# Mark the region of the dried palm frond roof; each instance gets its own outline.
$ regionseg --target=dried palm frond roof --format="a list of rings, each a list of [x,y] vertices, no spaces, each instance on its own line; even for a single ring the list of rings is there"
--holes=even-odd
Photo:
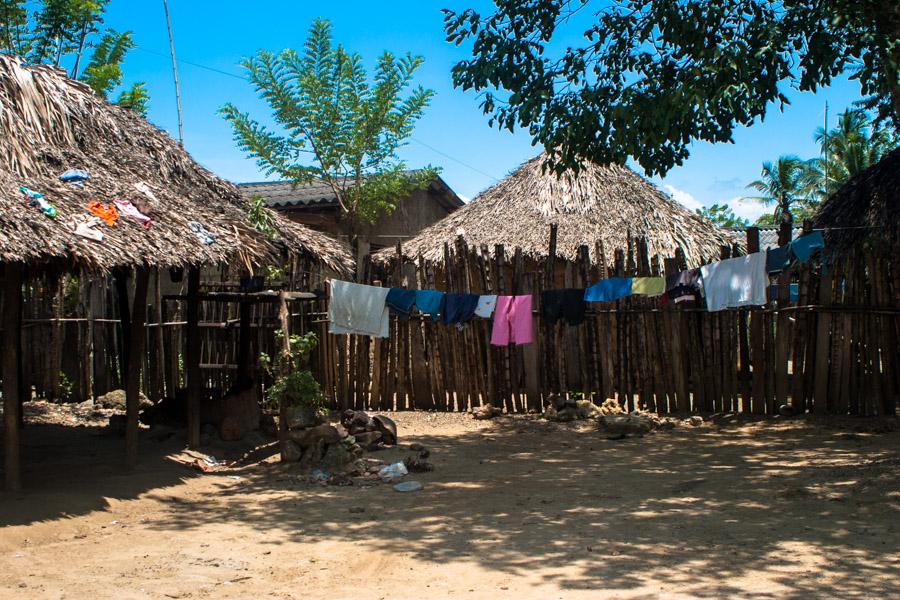
[[[277,233],[277,238],[284,246],[287,251],[296,255],[303,255],[310,256],[318,260],[337,274],[349,277],[354,272],[355,262],[348,246],[342,242],[324,233],[319,232],[289,219],[276,211],[270,210],[272,224]]]
[[[719,258],[721,246],[731,246],[735,241],[729,233],[714,226],[672,200],[648,181],[626,167],[614,165],[603,166],[588,164],[578,173],[567,172],[560,177],[543,169],[546,155],[542,154],[525,163],[505,179],[483,192],[468,204],[404,243],[402,249],[405,256],[415,258],[419,253],[428,261],[440,263],[443,259],[443,245],[461,235],[470,247],[504,244],[509,252],[518,246],[527,257],[539,259],[548,255],[550,224],[558,224],[557,255],[570,260],[576,259],[579,245],[590,247],[593,262],[599,262],[594,250],[595,242],[602,241],[607,260],[611,261],[615,250],[626,250],[628,236],[646,239],[650,256],[671,257],[680,246],[690,267]],[[381,261],[389,260],[394,254],[388,249],[376,255]]]
[[[273,255],[272,246],[245,221],[245,206],[237,188],[198,165],[170,136],[141,117],[96,96],[86,85],[66,77],[64,72],[48,66],[23,66],[13,57],[0,55],[0,260],[106,269],[114,266],[207,264],[227,262],[239,256],[258,263]],[[154,223],[146,229],[122,216],[113,227],[99,226],[105,238],[99,242],[74,235],[75,224],[92,216],[85,206],[94,200],[107,204],[114,199],[127,199],[149,211]],[[339,264],[345,260],[333,258],[334,242],[310,230],[289,227],[285,232],[285,243]],[[20,185],[39,193],[59,211],[53,219],[26,205]],[[69,168],[85,170],[91,175],[82,188],[60,181],[59,176]],[[214,244],[204,245],[187,226],[192,220],[201,224],[216,238]],[[155,199],[151,199],[135,187],[142,182]]]
[[[900,146],[890,152],[874,165],[851,179],[821,204],[813,218],[813,228],[825,230],[826,249],[830,252],[842,252],[869,241],[876,240],[899,241],[900,231]]]

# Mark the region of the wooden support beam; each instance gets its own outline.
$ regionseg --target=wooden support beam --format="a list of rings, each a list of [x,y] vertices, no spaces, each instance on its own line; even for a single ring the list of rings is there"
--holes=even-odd
[[[185,373],[187,381],[188,428],[187,440],[189,448],[197,448],[200,444],[200,396],[201,392],[199,314],[199,302],[200,272],[198,267],[192,266],[188,269],[186,310],[185,351]]]
[[[128,368],[123,377],[126,395],[126,465],[131,468],[136,466],[138,458],[138,446],[140,399],[140,386],[144,352],[146,343],[145,325],[147,309],[147,298],[149,278],[149,270],[145,267],[138,267],[134,273],[134,296],[132,308],[130,312],[130,320],[128,324],[123,323],[123,331],[129,328],[127,353],[128,359]]]
[[[244,385],[250,380],[251,364],[250,354],[251,338],[250,323],[251,303],[242,301],[239,305],[239,332],[237,362],[238,366],[237,379],[239,385]]]
[[[3,303],[2,324],[4,333],[3,371],[2,387],[4,406],[4,448],[5,490],[12,492],[19,491],[21,487],[19,400],[19,366],[18,361],[21,349],[22,266],[6,262],[3,266]]]
[[[280,300],[279,313],[279,320],[282,333],[282,348],[278,350],[283,353],[285,358],[290,357],[290,314],[288,309],[286,296],[282,295]],[[280,452],[282,461],[286,461],[285,450],[288,440],[288,407],[286,403],[282,401],[279,406],[279,426],[278,431]],[[283,360],[284,364],[289,364],[289,361]],[[288,373],[280,373],[281,377]]]

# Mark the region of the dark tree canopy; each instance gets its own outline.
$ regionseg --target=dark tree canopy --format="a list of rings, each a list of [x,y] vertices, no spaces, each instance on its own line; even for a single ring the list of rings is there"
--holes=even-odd
[[[617,0],[592,3],[588,0],[494,0],[496,10],[485,16],[470,9],[459,12],[445,10],[445,27],[450,43],[472,42],[473,57],[454,66],[453,75],[455,86],[484,92],[482,106],[492,125],[513,130],[516,126],[528,129],[536,144],[542,144],[551,154],[551,166],[559,170],[577,166],[581,160],[603,163],[636,160],[648,174],[664,174],[687,157],[691,141],[730,142],[735,128],[763,118],[770,107],[787,105],[787,86],[810,92],[827,85],[842,72],[859,81],[863,104],[900,129],[900,2],[893,0]],[[581,45],[554,52],[554,39],[590,15],[594,11]]]

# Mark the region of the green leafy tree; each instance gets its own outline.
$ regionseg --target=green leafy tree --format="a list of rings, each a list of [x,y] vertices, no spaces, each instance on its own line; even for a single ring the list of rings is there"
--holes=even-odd
[[[102,15],[108,0],[42,0],[41,5],[35,16],[34,40],[33,53],[29,60],[36,63],[49,61],[58,66],[63,56],[72,52],[76,52],[76,66],[80,61],[81,55],[85,48],[88,36],[97,31],[102,21]]]
[[[765,213],[757,218],[753,225],[759,227],[770,227],[775,225],[776,223],[775,217],[773,213]]]
[[[773,221],[777,221],[779,225],[779,243],[783,245],[789,242],[795,216],[804,218],[810,215],[816,203],[811,199],[815,183],[810,178],[809,163],[794,156],[781,156],[775,163],[764,162],[761,172],[761,178],[750,183],[747,187],[759,191],[761,195],[746,198],[769,205],[774,204],[775,208]]]
[[[116,100],[116,104],[122,106],[145,118],[149,109],[149,94],[146,88],[146,84],[142,82],[132,84],[131,88],[122,91]]]
[[[109,0],[76,0],[73,4],[73,20],[76,25],[77,47],[74,65],[71,74],[72,78],[78,78],[82,57],[90,36],[99,32],[99,28],[103,21],[102,17]]]
[[[274,223],[274,218],[270,209],[266,205],[262,196],[258,194],[254,194],[249,200],[247,213],[246,217],[248,222],[258,231],[262,233],[268,238],[273,238],[276,234]]]
[[[731,208],[725,204],[715,204],[701,209],[696,209],[696,213],[704,219],[721,228],[741,228],[749,226],[749,221],[736,216]]]
[[[592,17],[586,10],[590,0],[495,0],[493,12],[483,15],[472,9],[444,12],[447,40],[456,44],[472,42],[473,56],[453,66],[453,80],[456,87],[482,92],[482,109],[499,128],[523,127],[550,152],[549,166],[557,170],[578,166],[583,159],[602,164],[634,158],[648,174],[663,174],[685,160],[692,141],[731,142],[736,126],[749,126],[765,116],[770,107],[788,104],[783,88],[789,85],[803,91],[816,91],[844,72],[857,81],[868,105],[900,129],[900,11],[895,0],[633,0],[596,3]],[[581,32],[583,44],[568,41]]]
[[[837,127],[827,132],[821,127],[816,131],[815,139],[820,145],[823,157],[827,155],[827,164],[823,158],[810,161],[810,177],[818,183],[814,194],[820,200],[828,197],[850,179],[877,163],[886,154],[900,143],[897,134],[878,123],[872,121],[864,111],[857,109],[849,109],[839,115]]]
[[[28,14],[24,1],[14,0],[0,0],[0,52],[17,56],[26,56],[30,48],[30,36],[28,28]]]
[[[110,92],[121,83],[123,76],[121,65],[128,51],[135,47],[130,31],[120,32],[110,29],[104,33],[94,50],[92,57],[81,78],[97,95],[107,99]]]
[[[253,86],[270,107],[280,132],[272,131],[230,103],[219,111],[231,123],[238,146],[254,158],[265,172],[299,184],[320,180],[330,187],[342,209],[348,236],[355,246],[360,224],[374,221],[379,215],[392,212],[398,200],[413,190],[426,187],[437,174],[434,168],[408,173],[396,153],[412,134],[414,126],[430,102],[433,92],[420,86],[411,89],[414,74],[423,61],[422,57],[409,55],[399,58],[385,51],[378,59],[373,80],[369,81],[360,56],[333,43],[331,26],[327,21],[317,20],[312,23],[302,55],[288,49],[276,54],[264,51],[242,62]]]

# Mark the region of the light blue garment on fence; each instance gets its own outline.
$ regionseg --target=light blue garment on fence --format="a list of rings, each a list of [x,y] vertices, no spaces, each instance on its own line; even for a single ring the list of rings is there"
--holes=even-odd
[[[811,233],[800,237],[790,243],[790,247],[791,251],[797,259],[802,262],[809,260],[812,255],[824,248],[824,239],[821,231],[815,231]]]

